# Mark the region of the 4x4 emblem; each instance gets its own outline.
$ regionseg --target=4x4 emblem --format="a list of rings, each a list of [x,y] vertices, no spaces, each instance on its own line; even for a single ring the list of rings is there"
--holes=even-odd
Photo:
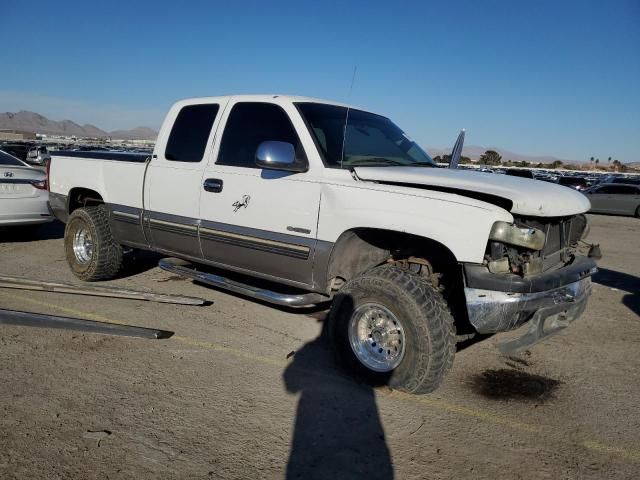
[[[240,201],[235,201],[232,205],[234,208],[234,212],[236,212],[241,208],[246,208],[249,204],[250,200],[250,196],[248,195],[243,195],[242,200]]]

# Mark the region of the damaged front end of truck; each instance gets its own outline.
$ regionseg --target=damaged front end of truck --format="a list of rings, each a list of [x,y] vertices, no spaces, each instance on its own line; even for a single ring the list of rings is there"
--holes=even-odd
[[[591,275],[597,271],[593,256],[594,249],[590,249],[591,257],[580,254],[579,250],[588,232],[588,224],[585,214],[557,218],[516,216],[512,224],[505,222],[496,222],[491,231],[483,264],[464,264],[465,292],[469,321],[479,333],[487,334],[514,330],[528,323],[529,327],[525,334],[514,340],[505,341],[498,344],[499,349],[506,354],[518,353],[565,328],[584,312],[591,290]]]

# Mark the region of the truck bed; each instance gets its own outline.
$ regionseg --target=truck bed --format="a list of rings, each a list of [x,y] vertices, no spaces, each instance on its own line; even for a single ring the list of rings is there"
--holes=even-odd
[[[144,177],[147,165],[146,160],[151,157],[151,153],[137,153],[131,152],[63,150],[52,152],[52,157],[49,178],[50,201],[52,205],[66,206],[68,198],[74,188],[84,188],[98,193],[106,205],[123,205],[139,209],[143,207],[143,191]]]

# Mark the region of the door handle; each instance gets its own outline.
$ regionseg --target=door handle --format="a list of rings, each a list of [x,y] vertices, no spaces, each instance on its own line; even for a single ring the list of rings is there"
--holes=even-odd
[[[205,191],[209,192],[218,193],[222,191],[223,186],[223,182],[221,179],[217,179],[209,178],[210,179],[206,179],[203,183],[203,187]]]

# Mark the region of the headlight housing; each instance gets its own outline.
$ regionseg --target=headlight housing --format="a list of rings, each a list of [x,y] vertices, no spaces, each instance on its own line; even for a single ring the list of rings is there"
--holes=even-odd
[[[519,227],[507,222],[499,221],[494,223],[488,239],[492,240],[523,247],[533,250],[542,250],[545,244],[546,234],[539,229],[526,227]]]

